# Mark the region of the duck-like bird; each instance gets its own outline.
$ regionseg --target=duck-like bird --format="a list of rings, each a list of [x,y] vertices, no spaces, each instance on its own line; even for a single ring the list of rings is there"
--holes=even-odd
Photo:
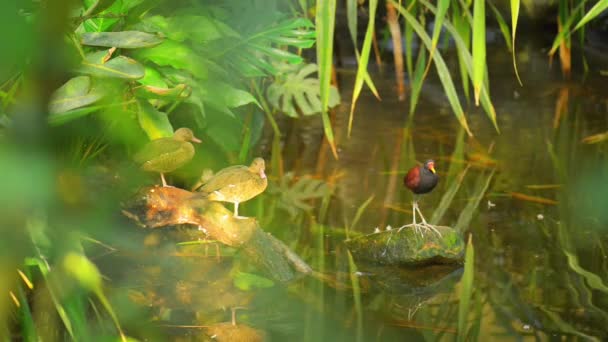
[[[265,172],[265,163],[263,158],[255,158],[250,166],[240,165],[229,167],[221,170],[197,189],[202,193],[207,195],[208,200],[226,202],[234,203],[234,216],[238,217],[238,209],[239,203],[244,202],[262,193],[266,189],[268,182]]]
[[[195,149],[191,142],[200,143],[201,141],[193,135],[193,132],[188,128],[178,128],[172,137],[167,137],[153,140],[146,144],[134,157],[135,162],[139,164],[141,169],[145,171],[160,173],[163,186],[167,186],[164,174],[175,170],[188,163],[193,157],[195,153]]]

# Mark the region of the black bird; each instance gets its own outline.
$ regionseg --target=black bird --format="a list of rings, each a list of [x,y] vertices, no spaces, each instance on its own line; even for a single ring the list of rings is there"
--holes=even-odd
[[[425,194],[430,192],[434,189],[438,182],[439,178],[435,171],[434,164],[435,164],[433,160],[428,160],[421,166],[415,166],[410,169],[404,179],[404,185],[414,193],[414,199],[412,203],[413,218],[413,222],[412,224],[417,231],[420,227],[433,230],[439,233],[432,225],[428,224],[419,209],[417,195]],[[422,220],[422,224],[416,224],[416,211]]]

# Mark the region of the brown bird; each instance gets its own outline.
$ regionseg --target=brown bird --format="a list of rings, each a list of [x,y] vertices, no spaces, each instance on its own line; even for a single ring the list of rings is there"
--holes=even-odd
[[[425,194],[430,192],[434,189],[438,182],[439,178],[435,170],[433,160],[428,160],[421,166],[415,166],[410,169],[404,179],[405,186],[413,192],[414,196],[412,204],[413,218],[413,222],[412,224],[417,231],[420,227],[433,230],[439,234],[439,232],[431,225],[427,223],[418,206],[418,200],[417,195]],[[416,224],[416,211],[422,220],[422,224]]]
[[[153,140],[148,143],[134,156],[134,160],[139,164],[141,169],[145,171],[160,173],[163,186],[168,186],[164,177],[164,173],[172,172],[189,162],[193,157],[195,153],[194,147],[191,142],[199,143],[201,142],[198,138],[194,137],[193,132],[188,128],[180,128],[175,131],[173,136]]]
[[[264,173],[265,167],[264,159],[260,158],[255,158],[250,166],[239,165],[226,168],[221,170],[198,189],[202,193],[207,194],[207,198],[214,201],[229,202],[234,204],[234,216],[238,218],[238,209],[239,203],[244,202],[258,195],[264,191],[268,185],[266,174]]]

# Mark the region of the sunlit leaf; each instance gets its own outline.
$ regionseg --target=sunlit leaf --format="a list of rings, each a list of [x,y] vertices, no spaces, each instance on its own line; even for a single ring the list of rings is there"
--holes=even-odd
[[[89,76],[78,76],[69,80],[63,85],[53,94],[49,103],[49,111],[52,113],[62,113],[94,103],[103,97],[103,93],[99,89],[91,88],[91,80]]]
[[[317,45],[317,59],[319,66],[319,77],[323,123],[325,136],[328,142],[334,156],[337,160],[338,156],[334,140],[333,130],[331,124],[328,113],[330,93],[331,74],[333,63],[333,45],[335,22],[336,0],[327,0],[318,3],[316,15]]]
[[[63,259],[63,267],[66,273],[70,275],[76,279],[82,287],[91,291],[94,292],[100,291],[102,286],[102,280],[100,272],[97,268],[86,256],[72,252],[69,252]]]
[[[575,30],[579,29],[581,27],[587,23],[592,20],[607,9],[608,7],[608,0],[600,0],[593,6],[577,24],[574,29]]]
[[[83,33],[81,37],[81,43],[85,45],[105,47],[113,47],[129,49],[150,47],[162,43],[163,38],[155,34],[137,31],[123,31],[119,32],[93,32]]]
[[[130,58],[123,56],[118,56],[111,59],[104,63],[104,59],[107,55],[107,51],[99,51],[87,55],[80,68],[79,71],[83,73],[99,77],[106,77],[126,79],[138,79],[143,77],[145,73],[144,67],[136,61]]]
[[[211,17],[202,15],[178,15],[167,17],[157,15],[144,18],[141,25],[144,30],[161,32],[168,38],[178,42],[182,42],[188,40],[202,44],[225,37],[238,37],[239,35],[227,25],[221,21]]]
[[[517,79],[518,79],[519,84],[523,86],[521,79],[518,72],[516,60],[516,51],[515,47],[516,33],[518,18],[519,16],[520,0],[510,0],[511,14],[511,25],[512,31],[511,35],[512,43],[512,51],[511,49],[512,55],[513,65]]]
[[[155,108],[146,100],[138,101],[138,120],[142,129],[145,131],[151,141],[152,140],[164,137],[169,137],[173,135],[173,128],[166,114],[159,111]]]
[[[472,47],[473,69],[473,84],[475,101],[476,105],[479,105],[479,99],[484,80],[484,76],[486,72],[486,33],[485,10],[485,0],[474,0],[473,25],[473,36]]]

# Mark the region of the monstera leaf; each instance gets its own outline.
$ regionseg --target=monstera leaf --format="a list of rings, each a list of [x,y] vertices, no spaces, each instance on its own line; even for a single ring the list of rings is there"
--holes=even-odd
[[[317,77],[311,75],[318,71],[317,64],[293,65],[283,64],[280,69],[285,73],[276,78],[274,83],[269,86],[267,90],[267,97],[275,109],[291,117],[298,117],[298,113],[308,116],[320,113],[322,109],[320,95],[319,81]],[[338,91],[333,85],[330,89],[329,107],[334,107],[340,103],[340,96]]]
[[[278,184],[270,183],[268,191],[270,193],[279,195],[278,207],[287,211],[292,217],[302,211],[308,211],[314,208],[307,202],[313,199],[321,198],[329,194],[332,191],[324,181],[307,177],[301,177],[294,182],[295,175],[291,172],[287,172]]]

